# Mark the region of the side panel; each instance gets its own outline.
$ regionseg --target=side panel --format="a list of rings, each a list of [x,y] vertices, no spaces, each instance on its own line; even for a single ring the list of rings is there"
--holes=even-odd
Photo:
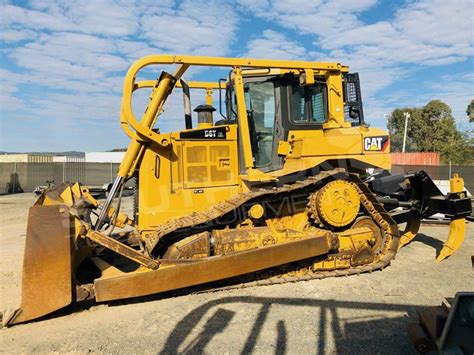
[[[312,131],[307,131],[305,135],[300,138],[298,133],[291,132],[290,135],[295,135],[295,148],[288,157],[291,158],[301,156],[330,156],[346,154],[362,154],[361,134],[359,130],[346,128],[344,129],[316,130]]]
[[[237,140],[236,126],[217,126],[204,129],[192,129],[172,134],[172,143],[166,147],[151,146],[144,153],[139,172],[139,230],[150,230],[172,218],[186,215],[209,208],[215,204],[232,196],[242,190],[238,171]],[[218,134],[225,129],[225,135]]]
[[[312,130],[290,131],[288,135],[288,139],[289,149],[286,155],[283,169],[273,172],[272,175],[277,176],[281,176],[290,174],[315,167],[330,161],[340,161],[339,167],[348,167],[353,165],[351,160],[361,169],[365,169],[365,167],[374,167],[389,170],[391,169],[390,146],[388,140],[384,140],[384,137],[388,137],[387,133],[380,129],[361,126],[361,127],[327,129]]]

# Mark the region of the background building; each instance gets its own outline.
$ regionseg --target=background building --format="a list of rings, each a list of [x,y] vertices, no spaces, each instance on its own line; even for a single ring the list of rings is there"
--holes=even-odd
[[[120,163],[122,160],[125,153],[126,152],[86,152],[85,155],[85,162],[88,163]]]
[[[53,162],[53,156],[48,154],[42,154],[22,153],[16,154],[4,154],[0,155],[0,163],[42,163]]]

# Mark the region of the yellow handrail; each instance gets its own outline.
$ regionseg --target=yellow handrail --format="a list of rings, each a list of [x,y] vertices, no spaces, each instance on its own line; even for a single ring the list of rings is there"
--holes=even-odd
[[[140,154],[143,141],[150,140],[162,145],[163,136],[153,131],[152,128],[166,98],[174,86],[180,86],[179,80],[190,65],[199,66],[229,67],[234,70],[251,69],[286,69],[304,72],[310,71],[324,75],[329,75],[342,72],[348,72],[349,68],[338,63],[324,62],[296,61],[236,58],[168,55],[148,55],[134,62],[127,72],[124,82],[120,118],[121,125],[125,132],[132,140],[119,172],[120,177],[129,175],[135,161]],[[171,85],[159,87],[159,95],[152,99],[139,123],[132,111],[132,97],[135,90],[147,87],[153,87],[158,83],[150,80],[135,82],[138,72],[146,66],[179,64],[179,66],[174,75],[175,82]],[[190,82],[189,87],[209,90],[219,88],[219,82]],[[247,150],[245,164],[249,168],[253,165],[249,156],[252,152]],[[246,120],[245,114],[239,121]],[[240,122],[245,126],[246,122]]]
[[[134,90],[144,87],[153,87],[155,82],[149,81],[134,82],[139,71],[147,66],[154,65],[162,65],[181,64],[174,76],[178,81],[187,68],[192,65],[197,66],[211,66],[237,68],[258,68],[281,69],[290,69],[303,71],[309,69],[322,74],[326,72],[348,72],[349,68],[338,63],[328,62],[295,61],[281,60],[256,59],[196,56],[164,55],[148,55],[134,62],[127,72],[124,82],[120,121],[123,128],[128,136],[133,137],[133,134],[129,127],[130,126],[143,137],[153,140],[158,142],[160,138],[158,134],[151,132],[151,129],[139,124],[132,111],[132,95]],[[218,83],[194,82],[190,82],[194,83],[196,88],[211,88],[215,89],[219,88]],[[190,84],[190,89],[194,86]]]

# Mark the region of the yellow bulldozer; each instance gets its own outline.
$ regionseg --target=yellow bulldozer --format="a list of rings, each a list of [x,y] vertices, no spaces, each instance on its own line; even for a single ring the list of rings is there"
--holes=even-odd
[[[94,299],[99,302],[135,297],[198,286],[206,288],[275,283],[352,275],[382,269],[390,264],[400,247],[415,238],[422,219],[441,212],[450,218],[450,234],[437,259],[442,260],[458,249],[464,239],[466,226],[465,217],[471,213],[471,202],[464,191],[462,178],[451,178],[451,192],[444,196],[424,171],[406,175],[391,175],[390,140],[386,131],[371,127],[364,121],[359,76],[340,63],[165,55],[150,55],[137,60],[126,73],[119,122],[131,141],[105,201],[99,203],[81,183],[67,183],[46,189],[29,211],[23,270],[21,305],[19,309],[4,314],[3,324],[10,325],[36,319],[73,303]],[[157,121],[173,91],[182,92],[185,130],[169,133],[161,133]],[[219,68],[214,72],[226,74],[212,82],[185,81],[184,74],[194,67]],[[136,118],[132,109],[132,95],[142,88],[152,92],[141,120]],[[130,179],[134,185],[134,215],[127,215],[120,210],[124,186]],[[163,70],[157,80],[136,80],[141,70],[149,72],[153,67],[170,68],[171,74]],[[193,118],[190,92],[205,92],[205,102],[197,107]],[[213,104],[214,95],[219,97],[218,106]]]

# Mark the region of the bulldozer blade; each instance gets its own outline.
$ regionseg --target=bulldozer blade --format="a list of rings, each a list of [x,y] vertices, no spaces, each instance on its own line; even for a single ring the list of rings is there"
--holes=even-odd
[[[439,262],[450,256],[459,249],[463,242],[465,238],[466,230],[466,222],[464,218],[456,219],[450,222],[450,230],[448,238],[444,244],[439,254],[436,259],[437,262]]]
[[[101,302],[143,296],[197,285],[225,279],[316,256],[328,253],[335,244],[335,239],[330,236],[314,236],[298,240],[240,252],[223,256],[210,257],[204,260],[156,270],[101,278],[94,280],[95,295],[96,301]]]
[[[401,248],[412,241],[415,237],[420,229],[421,221],[419,217],[415,217],[411,219],[407,222],[407,223],[404,231],[400,238],[399,246],[399,250]]]
[[[27,321],[38,318],[70,304],[72,300],[71,254],[70,220],[68,207],[61,205],[37,205],[30,208],[25,245],[22,281],[22,296],[20,308],[9,315],[8,319],[3,320],[6,326]]]

